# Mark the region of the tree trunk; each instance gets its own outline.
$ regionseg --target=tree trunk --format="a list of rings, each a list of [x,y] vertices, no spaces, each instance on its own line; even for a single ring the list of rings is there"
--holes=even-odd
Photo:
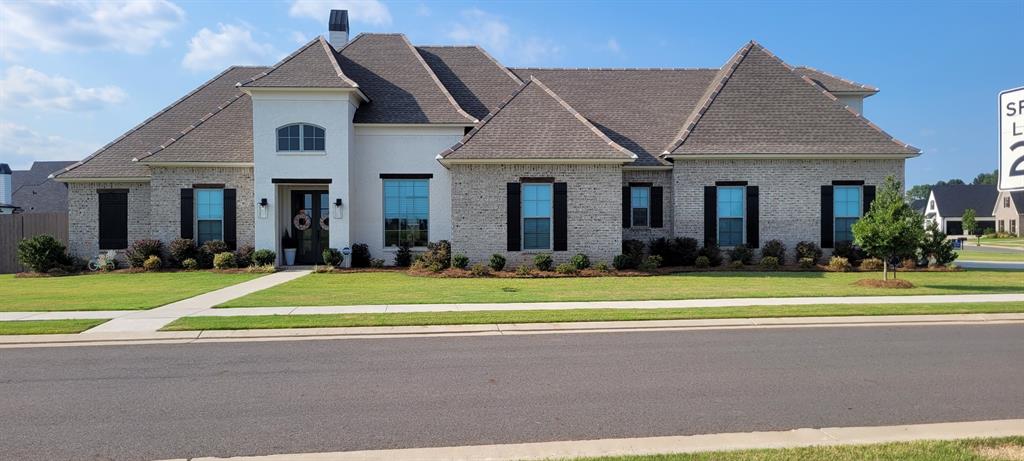
[[[883,281],[887,281],[888,271],[888,261],[887,260],[883,260]]]

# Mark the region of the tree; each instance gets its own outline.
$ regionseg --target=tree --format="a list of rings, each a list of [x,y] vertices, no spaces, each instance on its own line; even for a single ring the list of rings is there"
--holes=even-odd
[[[974,235],[976,227],[976,214],[975,210],[969,208],[965,209],[961,219],[963,231],[966,235]],[[980,246],[980,235],[978,238],[978,246]]]
[[[954,251],[952,241],[947,239],[946,234],[941,231],[936,221],[929,221],[925,232],[925,236],[920,246],[921,255],[938,266],[944,266],[954,261],[959,255]]]
[[[912,209],[903,199],[901,191],[902,185],[890,175],[877,194],[867,213],[853,225],[854,242],[863,250],[871,256],[883,259],[883,280],[888,280],[888,262],[896,257],[916,251],[924,237],[924,227],[923,216]]]
[[[929,184],[920,184],[912,187],[907,191],[906,196],[909,201],[920,200],[925,200],[929,198],[931,190],[933,186]]]
[[[980,173],[976,176],[972,182],[973,185],[997,185],[998,170],[993,170],[993,173]]]
[[[936,186],[951,185],[965,185],[964,181],[960,179],[951,179],[947,181],[944,181],[940,180],[934,185]]]

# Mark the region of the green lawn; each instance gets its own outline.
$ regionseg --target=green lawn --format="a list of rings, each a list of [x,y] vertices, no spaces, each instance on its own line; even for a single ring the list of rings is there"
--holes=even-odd
[[[1024,251],[1007,250],[1004,252],[994,252],[973,250],[969,245],[963,250],[956,251],[959,255],[958,260],[971,261],[986,261],[1009,262],[1024,262]]]
[[[951,441],[927,441],[861,445],[824,446],[800,448],[708,452],[689,454],[675,454],[648,456],[636,456],[585,458],[579,458],[574,461],[859,461],[863,460],[882,461],[1008,461],[1024,459],[1024,437],[1007,437],[1005,438],[971,439]]]
[[[1024,304],[1012,302],[994,302],[990,303],[891,304],[775,306],[720,307],[706,308],[608,309],[490,311],[361,314],[260,315],[223,317],[217,316],[201,316],[180,318],[163,329],[168,331],[185,330],[212,330],[347,327],[484,324],[581,322],[586,321],[619,321],[788,317],[885,315],[963,314],[970,313],[1024,313]]]
[[[990,245],[1008,246],[1019,247],[1024,247],[1024,238],[992,238],[982,237],[981,240],[983,246]],[[973,242],[977,242],[977,238],[970,241]]]
[[[227,302],[217,307],[238,307],[457,303],[496,303],[562,301],[597,301],[765,297],[881,295],[992,293],[1024,292],[1024,273],[988,270],[970,270],[959,272],[929,272],[899,273],[898,277],[912,281],[917,288],[896,290],[854,286],[853,282],[861,279],[880,277],[880,273],[764,272],[705,272],[646,277],[615,277],[526,279],[498,278],[449,278],[417,277],[398,272],[364,272],[332,274],[313,274]]]
[[[4,321],[0,322],[0,335],[26,335],[49,334],[70,334],[79,333],[103,323],[110,319],[77,319],[73,320],[49,320],[27,321]]]
[[[256,278],[261,274],[197,272],[159,272],[155,273],[120,273],[83,275],[77,276],[17,278],[13,275],[0,275],[0,291],[4,296],[4,302],[0,304],[0,311],[60,311],[83,310],[129,310],[148,309]]]

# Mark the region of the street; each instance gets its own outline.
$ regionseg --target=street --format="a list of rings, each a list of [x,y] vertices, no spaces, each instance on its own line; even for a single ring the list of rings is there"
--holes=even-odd
[[[1024,325],[795,328],[391,339],[324,340],[198,344],[0,349],[0,458],[23,460],[133,460],[654,436],[838,426],[858,426],[1024,418]]]

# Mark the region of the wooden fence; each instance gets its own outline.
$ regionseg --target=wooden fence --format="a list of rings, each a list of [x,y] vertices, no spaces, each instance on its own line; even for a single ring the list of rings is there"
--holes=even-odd
[[[66,213],[32,213],[28,214],[9,214],[0,215],[0,273],[13,273],[25,270],[17,261],[17,245],[22,239],[42,234],[48,234],[54,237],[66,245],[68,241],[68,218]]]

